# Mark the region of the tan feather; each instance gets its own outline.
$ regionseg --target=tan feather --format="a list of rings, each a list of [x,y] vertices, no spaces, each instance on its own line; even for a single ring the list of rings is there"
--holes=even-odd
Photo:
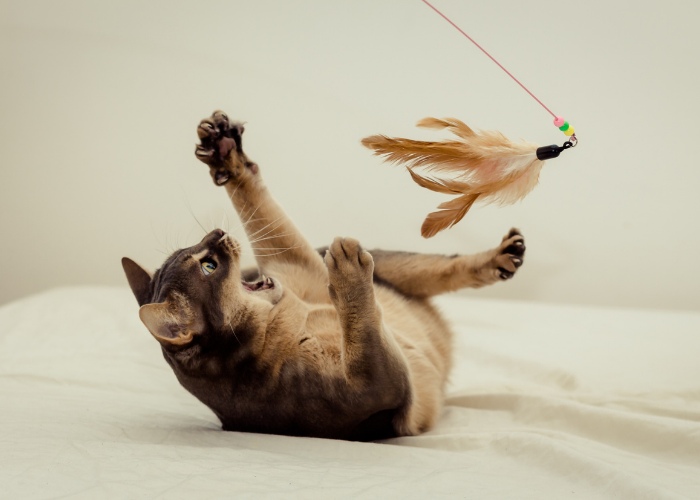
[[[407,168],[413,180],[420,186],[430,190],[444,194],[459,194],[470,188],[463,183],[449,179],[439,179],[429,178],[418,174],[411,167]]]
[[[439,210],[428,214],[425,219],[421,227],[421,235],[426,238],[430,238],[439,232],[452,226],[458,222],[463,218],[479,196],[479,194],[466,194],[445,202],[438,206]]]
[[[500,133],[492,131],[475,131],[458,119],[452,118],[443,119],[425,118],[417,123],[421,128],[446,129],[455,135],[458,140],[446,140],[438,142],[420,141],[376,135],[363,139],[362,144],[373,150],[374,154],[389,162],[405,164],[413,180],[422,187],[444,194],[456,194],[461,195],[439,206],[439,210],[428,215],[423,224],[422,231],[423,236],[430,237],[442,230],[450,227],[461,220],[477,199],[487,203],[509,204],[520,200],[534,188],[537,183],[540,171],[544,163],[536,158],[537,145],[525,142],[513,142]],[[422,170],[431,174],[429,177],[415,171]]]

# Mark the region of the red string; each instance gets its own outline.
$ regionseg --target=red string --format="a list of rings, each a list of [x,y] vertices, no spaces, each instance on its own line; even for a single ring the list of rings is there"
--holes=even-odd
[[[426,0],[421,0],[455,28],[487,56],[497,65],[519,85],[549,113],[555,118],[557,118],[557,116],[521,82],[512,74],[497,60],[479,44],[451,20],[434,6]]]

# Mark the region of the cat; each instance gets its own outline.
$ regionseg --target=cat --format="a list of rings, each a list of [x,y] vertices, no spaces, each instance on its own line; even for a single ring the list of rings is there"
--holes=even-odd
[[[153,275],[127,257],[121,260],[125,274],[139,305],[139,317],[161,346],[163,354],[182,386],[212,410],[226,430],[366,441],[419,434],[433,427],[440,413],[446,381],[450,370],[452,333],[446,321],[429,301],[432,296],[466,287],[480,287],[512,278],[524,261],[525,241],[519,230],[511,229],[496,248],[478,254],[446,256],[386,251],[367,251],[353,238],[336,238],[326,249],[314,250],[268,193],[257,164],[248,159],[242,148],[243,125],[229,120],[226,114],[218,110],[199,124],[196,157],[207,165],[215,185],[224,186],[255,249],[258,270],[240,270],[241,245],[220,228],[210,232],[197,245],[174,252]]]

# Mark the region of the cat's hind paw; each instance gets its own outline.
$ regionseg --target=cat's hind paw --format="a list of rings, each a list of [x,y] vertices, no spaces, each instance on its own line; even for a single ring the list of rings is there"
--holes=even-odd
[[[505,280],[512,278],[515,274],[518,268],[523,265],[526,247],[523,235],[517,229],[513,228],[509,232],[503,239],[501,244],[498,248],[498,252],[494,259],[494,263],[497,269],[498,275],[500,279]]]

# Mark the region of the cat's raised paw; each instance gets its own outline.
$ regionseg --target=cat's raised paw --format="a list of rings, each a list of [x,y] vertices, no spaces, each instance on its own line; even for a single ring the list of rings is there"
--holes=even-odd
[[[342,289],[350,291],[355,290],[364,285],[371,286],[374,263],[371,254],[363,249],[357,240],[350,238],[336,238],[325,253],[324,260],[328,269],[331,294]]]
[[[210,117],[203,120],[198,124],[197,133],[200,141],[195,150],[195,156],[210,167],[210,173],[215,184],[222,185],[244,174],[248,170],[255,174],[258,165],[248,160],[242,149],[242,136],[244,129],[243,124],[231,121],[223,111],[215,111]]]

